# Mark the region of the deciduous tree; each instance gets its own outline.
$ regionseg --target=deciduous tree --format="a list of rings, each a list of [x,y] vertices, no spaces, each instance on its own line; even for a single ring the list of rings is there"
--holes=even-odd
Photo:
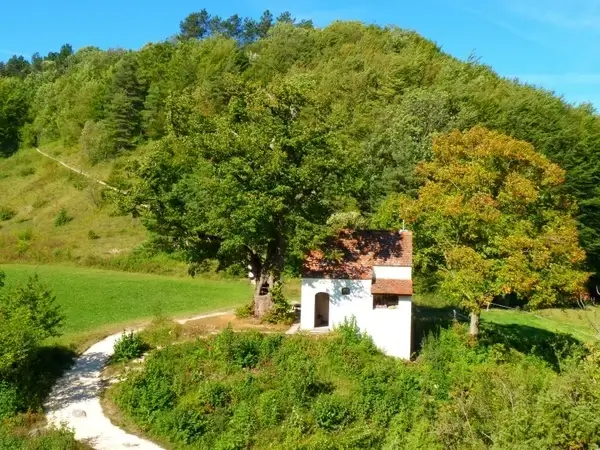
[[[400,201],[401,216],[414,225],[417,240],[418,264],[423,271],[435,274],[442,294],[468,309],[471,315],[471,333],[477,335],[480,310],[497,298],[511,295],[527,302],[531,308],[546,307],[571,300],[583,292],[588,274],[580,269],[586,255],[579,245],[577,227],[573,216],[577,206],[561,192],[565,174],[561,168],[534,150],[532,145],[477,126],[468,132],[454,132],[434,139],[432,161],[419,165],[418,172],[425,180],[416,200],[405,198]]]
[[[218,258],[222,265],[249,264],[256,276],[255,311],[260,317],[269,309],[271,300],[268,291],[280,279],[287,257],[302,257],[304,251],[328,232],[327,220],[360,181],[356,152],[337,135],[336,122],[331,120],[328,105],[315,96],[311,80],[295,78],[282,82],[275,82],[264,88],[251,85],[236,85],[225,114],[215,118],[196,117],[204,131],[187,138],[168,138],[161,143],[151,157],[136,168],[138,179],[132,190],[134,205],[144,205],[147,227],[173,247],[185,251],[193,271],[195,264],[209,258]]]

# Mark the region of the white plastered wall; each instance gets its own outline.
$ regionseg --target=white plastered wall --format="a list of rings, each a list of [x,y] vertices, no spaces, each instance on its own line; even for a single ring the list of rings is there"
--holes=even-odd
[[[375,279],[381,279],[404,280],[412,280],[412,267],[388,266],[374,266],[373,269]]]
[[[411,352],[411,327],[412,313],[411,296],[401,297],[397,309],[374,309],[371,291],[371,280],[354,280],[306,278],[302,280],[301,297],[301,329],[310,330],[314,328],[315,303],[315,295],[322,292],[330,295],[329,311],[329,327],[333,328],[343,322],[345,318],[355,317],[361,330],[367,332],[373,339],[375,344],[388,355],[409,359]],[[349,288],[349,295],[342,295],[342,288]]]

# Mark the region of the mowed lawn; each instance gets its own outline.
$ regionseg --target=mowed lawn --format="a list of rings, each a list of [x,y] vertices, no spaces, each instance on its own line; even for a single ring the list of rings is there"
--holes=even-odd
[[[38,274],[41,281],[51,289],[66,316],[63,341],[77,343],[87,339],[92,334],[102,334],[128,324],[150,319],[160,314],[175,317],[220,310],[232,309],[250,300],[252,295],[252,287],[247,281],[224,279],[182,278],[52,265],[48,266],[16,265],[0,265],[0,269],[6,273],[8,284],[25,282],[30,275]]]

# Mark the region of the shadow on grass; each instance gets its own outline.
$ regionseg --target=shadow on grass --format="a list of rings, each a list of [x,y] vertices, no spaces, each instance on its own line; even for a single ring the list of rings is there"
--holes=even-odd
[[[560,361],[570,357],[581,357],[588,353],[582,342],[570,334],[555,332],[531,326],[519,324],[501,324],[490,322],[482,322],[481,333],[479,341],[480,345],[488,346],[501,344],[508,349],[513,349],[527,355],[532,355],[545,361],[555,370],[560,370]]]
[[[507,349],[513,349],[524,354],[534,356],[545,361],[555,370],[560,370],[560,361],[570,356],[584,356],[587,352],[582,342],[570,334],[554,332],[545,329],[519,324],[500,324],[482,320],[479,341],[479,345],[486,346],[501,345]],[[464,323],[468,323],[467,313],[458,309],[450,307],[437,308],[428,306],[413,306],[413,323],[412,344],[413,352],[420,353],[422,346],[423,339],[430,334],[438,335],[441,329],[448,329],[457,321]]]
[[[439,308],[428,306],[419,306],[413,305],[412,330],[412,352],[420,353],[422,347],[423,339],[431,334],[438,335],[441,329],[445,329],[451,327],[455,320],[459,320],[462,318],[454,312],[459,312],[456,308],[448,307],[443,307]]]

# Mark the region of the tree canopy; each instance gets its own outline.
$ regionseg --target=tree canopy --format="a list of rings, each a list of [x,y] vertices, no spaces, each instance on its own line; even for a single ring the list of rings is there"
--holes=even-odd
[[[457,131],[435,138],[433,145],[433,158],[418,167],[418,172],[425,180],[415,200],[405,197],[400,199],[400,215],[415,226],[418,252],[417,266],[426,274],[431,274],[443,295],[471,310],[473,331],[476,335],[480,309],[501,297],[511,295],[526,301],[533,307],[547,307],[583,293],[588,274],[580,269],[586,253],[579,247],[576,223],[572,216],[577,206],[558,189],[564,184],[564,170],[538,153],[530,144],[478,127],[463,133]]]
[[[199,131],[182,138],[173,137],[162,141],[150,155],[137,168],[138,181],[132,186],[131,205],[144,210],[148,228],[160,236],[167,237],[172,245],[185,251],[192,266],[210,258],[216,258],[225,266],[242,261],[251,266],[258,280],[257,291],[266,284],[271,287],[278,281],[284,269],[286,256],[301,258],[306,250],[327,234],[326,220],[344,205],[351,193],[360,189],[360,177],[356,176],[360,153],[345,145],[343,137],[339,135],[340,123],[332,120],[329,102],[314,95],[313,80],[301,76],[283,80],[277,80],[264,87],[252,83],[235,85],[227,108],[222,114],[199,118],[193,128]]]
[[[268,11],[258,18],[244,18],[236,14],[226,19],[201,11],[182,19],[179,35],[163,42],[151,43],[136,51],[87,47],[75,51],[68,45],[45,56],[35,55],[30,61],[15,59],[0,70],[0,155],[11,155],[19,146],[38,145],[59,141],[70,146],[78,145],[92,163],[125,154],[148,142],[156,142],[159,148],[176,148],[190,161],[203,147],[218,148],[216,143],[207,144],[200,136],[208,130],[208,136],[223,135],[222,123],[233,123],[233,130],[244,126],[244,118],[233,118],[247,107],[235,99],[275,91],[274,86],[294,85],[293,80],[311,80],[302,96],[310,98],[309,107],[320,111],[316,118],[305,112],[289,123],[295,129],[313,129],[315,119],[326,121],[318,127],[334,130],[335,142],[333,153],[340,168],[361,168],[353,174],[362,189],[344,194],[344,200],[330,208],[336,212],[357,214],[382,227],[398,227],[398,218],[386,214],[387,207],[400,194],[416,195],[422,181],[413,172],[418,163],[431,159],[434,136],[457,129],[464,131],[479,125],[528,143],[567,172],[559,191],[574,197],[580,207],[575,214],[581,243],[587,255],[587,269],[597,273],[600,269],[600,191],[596,181],[600,178],[600,119],[590,105],[572,105],[548,91],[500,77],[488,67],[471,60],[462,62],[441,51],[437,45],[408,30],[349,22],[335,22],[322,29],[294,19],[290,13],[274,14]],[[259,136],[271,134],[266,115],[259,120]],[[263,137],[262,150],[266,154],[272,151]],[[298,141],[309,143],[316,136],[301,136]]]

